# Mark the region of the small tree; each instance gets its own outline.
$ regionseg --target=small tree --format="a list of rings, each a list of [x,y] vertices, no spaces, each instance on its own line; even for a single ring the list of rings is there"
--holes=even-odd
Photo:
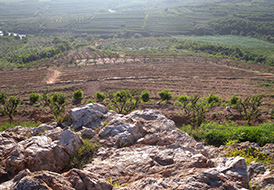
[[[78,101],[82,99],[83,97],[83,91],[80,89],[79,89],[73,92],[73,99],[76,101]]]
[[[207,98],[206,96],[206,102],[208,107],[212,108],[215,107],[220,103],[221,99],[221,98],[216,95],[211,93]]]
[[[104,93],[96,92],[95,95],[96,99],[100,102],[103,102],[105,100],[106,96]]]
[[[114,93],[109,93],[108,97],[110,101],[108,107],[112,109],[113,109],[119,113],[122,113],[127,114],[131,112],[137,108],[139,104],[140,100],[139,96],[138,95],[138,90],[134,90],[130,92],[125,90],[121,90]]]
[[[6,92],[2,92],[1,90],[0,95],[0,105],[6,104],[5,103],[5,102],[7,98],[7,93]]]
[[[9,117],[10,121],[10,123],[13,119],[13,115],[15,115],[16,114],[18,110],[17,109],[19,104],[21,103],[21,99],[17,97],[11,96],[7,99],[6,93],[1,92],[0,95],[0,101],[2,109],[1,112],[3,115],[7,115]]]
[[[250,123],[250,121],[254,119],[256,119],[261,116],[260,107],[262,103],[262,100],[263,96],[261,95],[257,95],[252,97],[250,96],[246,97],[246,99],[243,99],[236,96],[231,97],[230,101],[229,101],[231,106],[237,110],[240,114],[242,118],[246,120],[249,125]]]
[[[29,96],[29,100],[32,105],[38,102],[42,97],[39,93],[31,93]]]
[[[174,104],[176,106],[182,106],[184,108],[185,112],[186,113],[187,113],[186,108],[187,104],[188,105],[190,99],[191,98],[186,95],[180,95],[182,96],[178,96],[177,99]]]
[[[172,99],[172,94],[168,91],[170,90],[164,89],[166,90],[163,90],[158,93],[162,101],[168,101]]]
[[[64,121],[65,115],[65,109],[66,103],[67,105],[66,99],[63,93],[54,93],[49,99],[49,105],[51,112],[51,113],[53,116],[58,125],[59,125]]]
[[[149,102],[150,98],[150,92],[146,89],[144,90],[143,90],[141,94],[141,98],[143,102]]]

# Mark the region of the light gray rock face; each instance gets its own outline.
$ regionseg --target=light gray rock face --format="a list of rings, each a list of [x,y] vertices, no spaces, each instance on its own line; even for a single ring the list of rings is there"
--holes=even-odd
[[[95,135],[94,130],[89,128],[83,127],[83,128],[80,132],[80,133],[82,136],[82,138],[86,139],[90,139],[94,137]]]
[[[17,142],[12,138],[3,137],[4,133],[0,134],[0,156],[0,164],[2,167],[1,173],[0,175],[4,178],[1,178],[5,180],[15,175],[20,171],[26,168],[30,169],[32,171],[44,170],[48,170],[58,172],[62,171],[66,167],[68,162],[70,158],[74,153],[83,143],[80,137],[71,131],[70,130],[62,131],[61,128],[55,128],[54,130],[46,131],[45,135],[39,136],[34,136],[28,139],[18,142]]]
[[[86,127],[93,128],[97,128],[105,118],[105,116],[104,116],[108,111],[108,110],[105,106],[95,103],[91,103],[84,106],[77,108],[72,109],[69,113],[69,116],[72,122],[72,127],[76,129],[77,129],[84,126]]]
[[[264,190],[270,190],[274,189],[274,170],[268,170],[262,174],[257,175],[256,177],[252,178],[251,183],[252,188],[255,189],[259,189],[257,188]]]
[[[52,125],[42,124],[40,125],[36,128],[33,129],[31,133],[34,137],[35,136],[39,134],[41,134],[46,131],[54,129],[54,127]]]
[[[91,164],[86,165],[84,169],[108,178],[112,177],[116,181],[123,184],[128,184],[128,189],[198,189],[235,189],[248,188],[248,174],[247,172],[244,158],[237,157],[235,158],[227,158],[209,159],[195,150],[189,147],[179,146],[156,146],[148,145],[139,147],[138,145],[133,145],[135,146],[116,149],[114,148],[100,149],[98,155]]]
[[[96,174],[86,171],[75,169],[73,169],[68,172],[62,174],[63,178],[64,177],[72,184],[73,188],[77,189],[78,190],[112,190],[113,188],[113,186],[107,181],[103,178],[98,177]]]
[[[149,109],[145,110],[141,110],[135,111],[128,115],[122,117],[119,115],[113,116],[113,118],[107,126],[100,130],[99,135],[101,139],[101,143],[108,146],[112,146],[119,147],[128,146],[136,143],[150,145],[170,145],[174,143],[181,144],[185,144],[187,143],[192,146],[197,143],[192,137],[176,128],[174,122],[168,119],[158,111]]]
[[[112,190],[113,186],[110,183],[103,179],[99,179],[96,175],[87,171],[77,170],[79,169],[73,169],[65,173],[61,174],[49,171],[42,171],[32,172],[27,169],[22,171],[16,176],[11,180],[1,184],[0,187],[1,190],[42,190],[40,189],[47,190]]]

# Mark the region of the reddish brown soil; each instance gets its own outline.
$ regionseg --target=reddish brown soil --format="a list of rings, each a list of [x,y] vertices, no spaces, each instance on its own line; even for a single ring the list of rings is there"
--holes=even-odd
[[[9,95],[16,95],[23,98],[23,104],[28,104],[28,95],[32,92],[42,93],[47,89],[51,92],[62,92],[66,94],[70,102],[73,90],[80,89],[84,90],[85,100],[93,98],[94,93],[98,91],[106,93],[109,91],[113,91],[125,89],[147,89],[151,91],[152,101],[153,105],[144,105],[140,108],[150,107],[157,108],[168,114],[176,115],[180,110],[172,105],[154,105],[159,101],[158,92],[164,89],[168,89],[175,95],[185,94],[190,95],[208,96],[210,93],[214,93],[226,99],[235,94],[242,96],[261,94],[274,95],[272,87],[266,88],[257,81],[274,80],[274,75],[270,73],[264,73],[246,68],[247,63],[243,63],[242,68],[236,67],[236,61],[224,59],[216,61],[199,57],[177,57],[174,61],[174,57],[163,57],[157,56],[149,58],[145,63],[140,62],[140,58],[138,62],[92,65],[73,67],[59,67],[31,69],[17,69],[10,71],[0,71],[0,90],[8,92]],[[45,120],[49,120],[52,118],[46,113],[36,108],[31,108],[31,106],[25,105],[27,112],[39,112],[33,115],[29,113],[26,118],[21,110],[16,119],[21,120],[28,120],[33,117],[36,122],[40,119]],[[267,113],[274,98],[264,98],[264,105]],[[251,67],[260,70],[273,69],[273,67],[254,65]],[[0,121],[6,120],[6,117],[0,117]],[[71,105],[68,107],[73,107],[76,105]]]

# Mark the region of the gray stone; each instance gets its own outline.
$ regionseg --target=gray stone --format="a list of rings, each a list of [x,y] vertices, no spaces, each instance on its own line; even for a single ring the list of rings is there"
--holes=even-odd
[[[98,127],[105,118],[104,113],[105,115],[108,111],[108,110],[105,106],[95,103],[91,103],[84,106],[77,108],[72,109],[69,113],[69,116],[72,122],[72,127],[75,129],[85,126],[85,127],[94,128]]]

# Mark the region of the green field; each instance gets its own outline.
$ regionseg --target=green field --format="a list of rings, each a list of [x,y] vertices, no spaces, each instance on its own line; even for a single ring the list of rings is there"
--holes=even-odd
[[[21,33],[30,34],[53,33],[60,32],[85,33],[107,35],[112,38],[115,35],[125,38],[132,37],[135,33],[139,33],[145,36],[198,35],[213,35],[217,34],[226,35],[231,34],[249,36],[273,42],[274,28],[274,11],[273,13],[274,2],[261,0],[231,0],[227,1],[221,0],[217,2],[210,0],[198,0],[194,2],[187,0],[157,0],[153,1],[145,0],[132,0],[126,1],[120,0],[116,1],[108,0],[103,1],[95,0],[88,1],[64,0],[60,1],[52,0],[24,0],[12,1],[0,0],[0,22],[1,30],[6,30]]]
[[[183,39],[186,40],[194,42],[200,42],[216,46],[223,46],[233,48],[239,48],[245,51],[247,51],[251,53],[268,57],[274,59],[274,43],[272,43],[253,38],[246,37],[242,36],[226,35],[222,35],[224,36],[176,36],[175,38]]]

